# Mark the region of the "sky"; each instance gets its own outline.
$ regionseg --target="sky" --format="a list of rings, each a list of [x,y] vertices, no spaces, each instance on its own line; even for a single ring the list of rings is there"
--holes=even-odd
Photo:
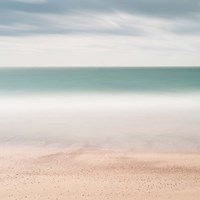
[[[13,66],[21,66],[25,67],[34,66],[122,66],[200,66],[200,0],[94,0],[0,0],[0,67]]]

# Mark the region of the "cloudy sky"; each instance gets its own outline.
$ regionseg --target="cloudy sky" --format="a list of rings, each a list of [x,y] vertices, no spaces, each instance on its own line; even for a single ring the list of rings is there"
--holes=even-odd
[[[0,66],[200,66],[200,0],[0,0]]]

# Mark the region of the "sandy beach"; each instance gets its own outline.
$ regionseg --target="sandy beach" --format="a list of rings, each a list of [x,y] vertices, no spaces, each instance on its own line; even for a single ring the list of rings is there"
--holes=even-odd
[[[107,199],[119,200],[123,199],[128,200],[138,199],[145,200],[161,199],[186,200],[195,200],[199,199],[200,193],[200,154],[196,153],[142,153],[127,151],[116,151],[87,148],[72,149],[40,148],[1,146],[0,151],[0,199],[5,200],[23,200],[27,199],[32,200],[36,199],[39,200],[70,200],[75,199],[79,200],[86,199],[98,200]]]

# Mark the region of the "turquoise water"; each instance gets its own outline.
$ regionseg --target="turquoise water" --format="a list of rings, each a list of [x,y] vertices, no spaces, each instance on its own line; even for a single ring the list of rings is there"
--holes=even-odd
[[[200,91],[200,68],[194,68],[190,67],[186,68],[151,68],[146,68],[0,68],[0,92],[50,92],[187,92]]]
[[[55,145],[67,147],[77,147],[94,146],[100,148],[130,149],[144,151],[148,150],[177,151],[200,151],[200,68],[187,68],[0,68],[0,143],[35,145]]]

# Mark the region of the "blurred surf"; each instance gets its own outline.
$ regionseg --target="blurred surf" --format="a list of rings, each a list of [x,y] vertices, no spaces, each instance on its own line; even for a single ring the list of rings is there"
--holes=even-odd
[[[1,129],[0,136],[0,144],[54,145],[67,147],[92,146],[103,148],[128,149],[143,151],[145,150],[174,151],[198,151],[200,147],[200,68],[158,68],[96,68],[92,69],[86,68],[52,68],[27,69],[19,68],[0,69],[0,125]]]

